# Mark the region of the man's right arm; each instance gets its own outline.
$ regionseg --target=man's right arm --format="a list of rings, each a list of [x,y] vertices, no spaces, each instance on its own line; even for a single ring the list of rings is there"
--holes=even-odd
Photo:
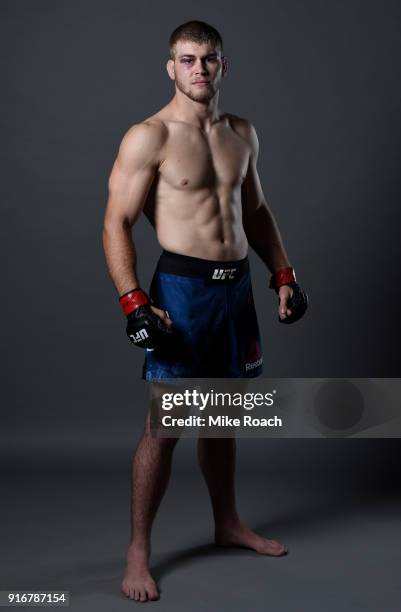
[[[137,260],[135,246],[132,237],[131,228],[138,218],[145,204],[147,196],[161,160],[161,150],[166,140],[166,127],[161,123],[157,122],[136,124],[128,130],[123,139],[109,178],[109,195],[104,219],[103,232],[103,244],[108,271],[119,296],[139,286],[136,270]]]

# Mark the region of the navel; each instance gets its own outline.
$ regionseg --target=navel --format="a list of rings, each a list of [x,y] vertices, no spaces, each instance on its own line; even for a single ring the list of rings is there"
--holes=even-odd
[[[185,179],[182,179],[180,184],[183,186],[187,185],[189,183],[188,179],[184,178]]]

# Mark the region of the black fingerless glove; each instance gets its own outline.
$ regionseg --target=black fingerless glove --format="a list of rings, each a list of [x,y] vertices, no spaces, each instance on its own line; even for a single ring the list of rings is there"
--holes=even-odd
[[[296,281],[295,272],[291,266],[277,271],[276,273],[272,275],[269,286],[275,290],[278,295],[279,293],[279,288],[285,284],[293,289],[293,295],[288,299],[287,306],[291,311],[291,315],[287,316],[283,319],[278,317],[280,323],[290,324],[300,319],[306,312],[308,305],[308,295],[300,287]]]
[[[126,333],[132,343],[139,347],[152,350],[163,343],[167,337],[171,336],[171,331],[166,327],[161,319],[151,310],[151,300],[145,292],[138,288],[131,291],[121,296],[119,300],[127,319]]]

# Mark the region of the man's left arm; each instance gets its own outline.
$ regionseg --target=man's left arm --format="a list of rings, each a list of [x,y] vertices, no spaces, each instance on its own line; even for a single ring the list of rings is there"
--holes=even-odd
[[[298,288],[291,282],[293,271],[283,244],[278,226],[264,196],[257,169],[257,163],[259,151],[259,144],[255,128],[249,122],[247,140],[251,148],[251,152],[246,177],[242,185],[242,219],[244,230],[250,245],[272,273],[272,279],[278,282],[277,291],[279,298],[279,316],[282,321],[290,322],[296,315],[289,307],[288,302]],[[305,309],[306,311],[307,298],[305,294]],[[284,284],[285,280],[290,284]]]

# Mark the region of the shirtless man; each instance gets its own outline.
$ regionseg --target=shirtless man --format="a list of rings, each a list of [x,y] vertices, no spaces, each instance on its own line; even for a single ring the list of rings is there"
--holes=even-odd
[[[168,76],[175,82],[175,95],[167,105],[154,115],[130,128],[123,138],[109,181],[109,198],[104,221],[103,242],[108,269],[128,321],[127,332],[133,342],[147,348],[143,376],[148,380],[177,377],[247,377],[259,375],[263,369],[258,326],[253,303],[247,254],[249,244],[272,273],[270,286],[279,294],[279,320],[290,322],[301,316],[306,308],[305,296],[297,284],[272,214],[265,201],[257,172],[258,141],[255,129],[249,121],[218,109],[219,89],[227,68],[219,32],[204,22],[189,22],[177,28],[170,37],[170,58],[167,63]],[[122,590],[127,597],[141,602],[160,598],[149,568],[151,527],[169,480],[172,455],[177,439],[152,438],[148,416],[143,434],[133,459],[132,474],[132,532]],[[261,554],[281,556],[288,552],[284,545],[256,534],[241,522],[236,509],[234,484],[235,440],[198,438],[199,462],[210,493],[215,523],[215,541],[218,545],[248,547]],[[151,303],[147,294],[141,290],[136,269],[137,257],[130,230],[143,211],[153,226],[163,251],[150,290]]]

